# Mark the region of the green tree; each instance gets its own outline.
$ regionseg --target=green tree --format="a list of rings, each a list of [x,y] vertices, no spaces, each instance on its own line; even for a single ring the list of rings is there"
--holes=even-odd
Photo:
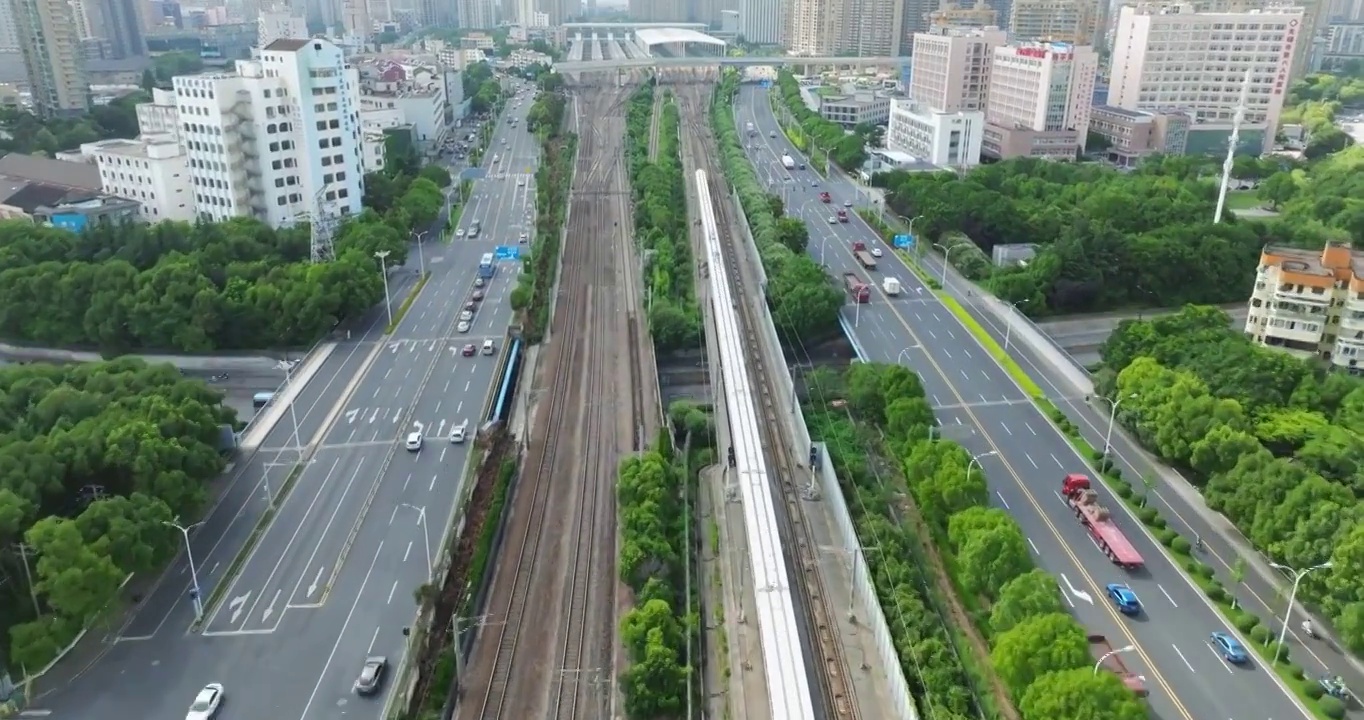
[[[1032,564],[1027,540],[1018,524],[1011,519],[1006,523],[1002,523],[995,527],[972,534],[957,548],[957,557],[960,580],[966,590],[980,596],[991,597],[1006,583],[1028,571]]]
[[[635,660],[623,675],[623,688],[626,714],[632,717],[665,717],[676,716],[685,709],[686,680],[689,670],[678,662],[676,650],[664,642],[661,629],[655,628],[649,631],[643,655]]]
[[[1018,705],[1024,720],[1142,720],[1147,717],[1147,710],[1138,698],[1113,674],[1101,672],[1097,674],[1087,667],[1054,672],[1041,676],[1024,693]]]
[[[55,612],[83,625],[89,623],[105,610],[114,599],[125,576],[110,557],[101,554],[85,542],[75,522],[56,517],[48,517],[34,524],[25,534],[25,542],[40,556],[35,568],[35,588]]]
[[[1093,661],[1085,631],[1067,614],[1059,612],[1024,619],[1009,630],[999,635],[991,652],[991,659],[997,673],[1018,699],[1025,700],[1030,687],[1042,677],[1051,673],[1079,668],[1089,669]]]
[[[1054,577],[1040,569],[1033,569],[1014,578],[1003,584],[991,609],[990,628],[996,635],[1005,633],[1029,618],[1064,612],[1057,582]]]

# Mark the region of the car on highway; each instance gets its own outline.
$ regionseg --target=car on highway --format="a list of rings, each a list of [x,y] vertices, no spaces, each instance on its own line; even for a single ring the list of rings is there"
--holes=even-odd
[[[523,178],[518,178],[517,182],[517,186],[520,187],[524,187],[526,183],[525,179]]]
[[[475,289],[471,294],[471,300],[477,302],[483,300],[485,296],[483,291],[479,289]]]
[[[828,223],[832,225],[836,225],[838,222],[837,218],[834,216],[829,216],[827,219]]]
[[[812,180],[810,184],[811,187],[818,187],[819,185],[818,181],[816,180]]]
[[[1239,641],[1224,632],[1212,632],[1210,636],[1210,642],[1218,653],[1229,663],[1240,665],[1249,662],[1249,657],[1246,651]]]
[[[482,346],[482,355],[493,355],[495,352],[495,345],[493,339],[485,339]]]
[[[474,288],[480,288],[484,287],[485,283],[484,278],[480,277],[476,277],[474,281]]]
[[[1107,595],[1121,613],[1128,615],[1136,615],[1141,612],[1142,606],[1135,592],[1128,585],[1117,583],[1109,583],[1105,589]]]
[[[879,248],[872,248],[871,253],[875,258],[879,258],[883,257],[883,251]]]
[[[468,333],[471,328],[471,322],[464,320],[459,321],[456,328],[458,333]]]
[[[776,136],[776,132],[774,131],[769,131],[769,138],[775,138]]]
[[[466,421],[452,428],[450,436],[450,442],[456,444],[462,443],[466,440],[467,421]]]
[[[477,310],[476,300],[472,299],[464,304],[464,310],[472,313]]]
[[[387,659],[382,656],[371,656],[366,659],[354,684],[355,693],[362,695],[372,695],[376,693],[382,688],[387,666]]]
[[[465,309],[460,312],[459,319],[460,323],[467,323],[473,320],[473,313],[470,309]]]
[[[845,208],[849,208],[853,207],[853,203],[850,201],[846,201],[842,204]]]
[[[417,451],[421,449],[424,439],[421,431],[413,431],[407,435],[405,442],[406,449],[410,451]]]
[[[520,233],[518,240],[519,244],[526,244],[528,240],[527,233],[522,232],[524,233]]]
[[[456,237],[463,238],[465,235],[465,231],[463,228],[459,228],[456,232]]]
[[[225,694],[223,685],[218,683],[209,683],[200,690],[187,711],[186,720],[208,720],[214,717],[220,708]]]
[[[470,343],[463,346],[461,352],[462,356],[467,357],[474,356],[476,353],[476,348],[474,344]]]

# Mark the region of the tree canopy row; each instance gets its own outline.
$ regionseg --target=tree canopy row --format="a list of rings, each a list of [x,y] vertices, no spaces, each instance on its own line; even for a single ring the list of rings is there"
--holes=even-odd
[[[1180,470],[1201,489],[1209,506],[1227,516],[1264,556],[1299,569],[1330,561],[1334,566],[1306,575],[1297,596],[1331,618],[1343,641],[1355,652],[1364,652],[1364,600],[1359,579],[1364,576],[1364,441],[1364,381],[1258,346],[1230,328],[1228,316],[1214,307],[1188,307],[1178,314],[1140,322],[1124,321],[1100,350],[1104,366],[1096,381],[1096,390],[1109,397],[1124,397],[1117,417],[1149,449]]]
[[[973,468],[970,454],[955,442],[931,437],[935,419],[918,376],[902,366],[854,363],[839,380],[815,373],[810,395],[816,406],[808,415],[813,433],[825,441],[844,490],[861,547],[876,549],[865,557],[920,714],[940,720],[1021,716],[1022,720],[1142,720],[1147,709],[1114,673],[1094,673],[1087,631],[1064,611],[1055,578],[1035,567],[1022,529],[1006,511],[988,506],[989,493],[983,472]],[[948,576],[979,632],[989,641],[989,658],[978,658],[955,642],[943,610],[933,605],[922,549],[931,541],[945,560]],[[903,483],[870,452],[902,459]],[[928,527],[915,528],[906,517],[918,514]],[[906,512],[903,490],[907,488],[915,506]]]
[[[1303,153],[1306,158],[1315,159],[1338,151],[1354,143],[1353,139],[1334,123],[1337,114],[1344,108],[1364,106],[1364,64],[1352,60],[1342,72],[1312,74],[1292,85],[1280,120],[1280,124],[1300,124],[1309,135]]]
[[[222,396],[200,381],[186,380],[169,365],[152,366],[133,358],[110,362],[60,366],[38,364],[0,368],[0,574],[0,612],[9,639],[7,661],[17,674],[40,671],[111,605],[128,574],[154,570],[175,554],[182,540],[178,531],[164,523],[179,518],[187,524],[200,516],[209,500],[208,483],[222,472],[226,463],[217,450],[222,425],[235,421],[235,413],[221,405]]]
[[[620,545],[618,564],[621,580],[633,590],[634,605],[621,619],[621,640],[628,653],[629,664],[621,678],[626,716],[632,720],[681,717],[687,706],[688,677],[693,670],[687,666],[688,634],[695,634],[694,618],[687,616],[686,579],[690,520],[683,508],[690,481],[686,462],[679,462],[665,431],[652,450],[622,462],[617,484]]]
[[[826,156],[846,172],[856,172],[867,159],[866,146],[869,138],[865,134],[849,133],[839,124],[827,119],[807,106],[801,96],[800,85],[788,69],[782,68],[778,74],[776,96],[795,121],[795,128],[788,128],[793,143],[810,157],[811,162],[818,162],[820,158]]]
[[[809,233],[800,219],[782,218],[782,201],[765,192],[745,154],[734,116],[734,97],[738,89],[738,74],[729,71],[723,78],[717,89],[712,109],[712,123],[715,130],[725,174],[739,198],[767,277],[766,296],[774,322],[782,335],[791,334],[802,341],[821,338],[836,330],[838,313],[844,302],[844,291],[833,284],[823,268],[805,253]]]
[[[1289,178],[1294,188],[1280,198],[1293,206],[1282,220],[1269,222],[1242,220],[1227,211],[1219,225],[1212,222],[1217,199],[1216,166],[1207,159],[1178,157],[1155,158],[1128,174],[1089,164],[1064,164],[1023,158],[979,167],[967,174],[894,172],[877,174],[872,183],[888,190],[887,207],[905,218],[915,218],[914,228],[921,240],[947,247],[948,260],[969,279],[985,282],[995,294],[1033,316],[1151,305],[1216,304],[1243,300],[1248,296],[1260,250],[1268,243],[1320,248],[1326,240],[1352,237],[1355,213],[1364,219],[1364,206],[1345,193],[1360,191],[1361,180],[1345,178],[1364,152],[1353,149],[1317,164],[1312,170],[1282,169],[1278,160],[1240,162],[1246,173],[1266,177],[1265,186],[1281,186]],[[1024,266],[997,267],[990,258],[994,247],[1003,244],[1034,244],[1037,255]]]
[[[12,152],[50,156],[60,151],[76,150],[83,144],[107,139],[136,137],[139,131],[135,108],[137,104],[151,100],[145,92],[134,92],[107,104],[94,107],[88,114],[78,117],[41,119],[26,110],[14,107],[0,107],[0,127],[6,132],[0,135],[0,156]]]
[[[548,327],[551,302],[576,155],[577,137],[564,129],[566,98],[562,91],[563,77],[556,74],[546,74],[541,77],[539,94],[528,110],[526,126],[541,142],[541,160],[535,175],[536,204],[537,216],[530,253],[522,255],[523,269],[510,296],[511,307],[522,315],[522,333],[527,342],[538,342]]]
[[[218,223],[96,224],[80,233],[18,221],[0,221],[0,327],[4,339],[47,346],[85,346],[112,353],[146,350],[197,352],[309,345],[344,320],[363,314],[383,298],[383,282],[375,251],[386,250],[389,267],[404,262],[413,228],[426,228],[437,218],[445,199],[438,181],[449,184],[448,172],[430,167],[417,176],[376,172],[367,176],[366,212],[343,223],[335,238],[336,261],[311,264],[308,225],[276,230],[252,219],[237,218]]]
[[[655,83],[643,84],[631,97],[627,109],[627,148],[634,201],[634,228],[636,240],[646,261],[646,281],[649,291],[649,327],[655,346],[663,352],[700,346],[701,318],[695,295],[693,264],[687,214],[685,181],[680,156],[680,113],[675,101],[669,94],[660,107],[657,160],[650,161],[648,152],[655,96]]]

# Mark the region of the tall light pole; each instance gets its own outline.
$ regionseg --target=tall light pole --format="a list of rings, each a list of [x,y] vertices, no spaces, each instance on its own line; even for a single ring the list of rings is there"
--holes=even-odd
[[[1323,563],[1299,570],[1277,563],[1270,563],[1272,567],[1293,574],[1294,578],[1287,607],[1273,661],[1274,665],[1278,663],[1282,647],[1285,640],[1298,588],[1303,577],[1315,570],[1333,567],[1331,560]]]
[[[293,429],[294,445],[297,450],[300,463],[302,460],[303,450],[297,417],[292,399],[289,403],[289,410]],[[286,380],[285,384],[286,390],[291,384],[291,374],[293,365],[287,361],[282,360],[277,365],[278,368],[283,370],[286,376]]]
[[[995,451],[986,451],[973,456],[971,461],[968,465],[966,476],[969,479],[973,467],[981,467],[980,462],[982,458],[987,457],[995,456],[999,453]]]
[[[1111,449],[1111,437],[1115,423],[1116,412],[1123,400],[1137,397],[1135,392],[1134,392],[1113,401],[1104,398],[1110,405],[1110,416],[1105,437],[1105,441],[1102,455],[1106,457],[1109,453]]]
[[[1122,653],[1130,652],[1136,649],[1134,645],[1128,645],[1123,647],[1111,650],[1099,657],[1094,667],[1093,674],[1097,676],[1104,662],[1109,658],[1117,654]]]
[[[896,364],[901,364],[902,359],[909,355],[911,348],[907,347],[901,350],[897,355],[896,360]]]
[[[203,524],[203,521],[187,526],[182,526],[172,521],[163,521],[163,524],[177,529],[182,534],[191,574],[192,583],[191,598],[194,604],[196,621],[202,621],[204,613],[201,589],[198,578],[189,535],[191,530]]]
[[[941,273],[941,282],[945,291],[948,288],[946,275],[948,267],[950,263],[950,251],[964,246],[959,245],[949,248],[941,244],[934,243],[933,246],[943,251],[944,255],[943,261],[943,265]]]
[[[424,253],[423,242],[424,238],[430,230],[415,232],[419,259],[419,272],[421,276],[425,276]]]
[[[417,525],[422,529],[428,568],[428,581],[434,578],[434,569],[433,558],[430,544],[429,529],[426,524],[426,508],[423,506],[415,506],[407,503],[403,503],[398,506],[410,509],[418,513]]]
[[[385,296],[385,307],[387,312],[388,324],[390,327],[393,323],[391,301],[387,279],[386,266],[386,258],[390,255],[390,251],[386,250],[379,250],[374,252],[374,256],[380,260],[381,264],[381,276],[383,281]]]
[[[1009,350],[1013,320],[1011,317],[1006,324],[1006,334],[1004,346],[1005,353]],[[1018,305],[1029,303],[1028,299],[1008,303],[1015,313],[1021,314]]]

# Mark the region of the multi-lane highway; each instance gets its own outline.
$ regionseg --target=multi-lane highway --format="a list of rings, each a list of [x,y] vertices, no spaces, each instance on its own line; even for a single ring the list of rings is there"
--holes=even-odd
[[[1228,629],[1224,621],[1118,499],[1101,490],[1101,496],[1147,563],[1145,569],[1130,573],[1118,569],[1097,549],[1063,503],[1057,491],[1064,473],[1087,470],[1085,462],[1015,383],[954,317],[856,216],[847,224],[826,222],[834,208],[856,200],[856,189],[844,181],[827,182],[810,171],[786,172],[778,160],[783,152],[803,160],[781,133],[763,90],[744,86],[736,110],[739,127],[753,121],[758,133],[744,141],[761,178],[773,180],[772,191],[785,197],[789,213],[809,220],[812,252],[836,275],[855,271],[873,283],[871,303],[844,309],[861,350],[873,361],[908,364],[919,373],[942,426],[942,434],[979,456],[997,505],[1009,511],[1023,527],[1041,566],[1056,575],[1075,616],[1091,631],[1106,634],[1116,646],[1134,645],[1124,661],[1149,680],[1152,709],[1165,720],[1204,720],[1209,718],[1286,720],[1306,715],[1270,669],[1259,667],[1236,668],[1225,663],[1207,642],[1209,632]],[[1120,616],[1105,599],[1103,585],[1112,582],[1128,582],[1142,599],[1146,613],[1135,619]],[[861,269],[850,250],[854,240],[885,250],[876,272]],[[887,297],[878,285],[886,275],[899,278],[905,289],[899,297]],[[833,194],[832,208],[819,200],[821,190]]]
[[[351,686],[367,655],[385,655],[395,670],[407,645],[402,631],[416,615],[415,590],[427,581],[463,478],[470,443],[451,443],[451,428],[467,422],[471,438],[482,419],[510,317],[509,294],[520,270],[517,261],[502,262],[487,285],[468,333],[457,332],[458,317],[474,290],[479,258],[499,244],[515,244],[533,200],[532,180],[493,173],[475,183],[471,199],[484,229],[477,239],[424,244],[424,256],[430,279],[393,335],[384,335],[382,320],[338,345],[293,402],[306,461],[289,494],[273,499],[300,454],[288,412],[256,454],[236,469],[229,489],[193,538],[194,555],[205,596],[222,583],[227,589],[195,633],[186,563],[173,567],[108,652],[84,674],[37,703],[54,717],[181,717],[195,693],[205,682],[223,682],[228,695],[223,718],[379,718],[385,698],[357,698]],[[493,137],[499,147],[504,137],[528,174],[536,160],[534,142],[522,127],[502,124]],[[257,519],[272,506],[276,515],[234,577],[225,577],[235,555],[245,546]],[[406,450],[405,436],[417,429],[425,434],[421,450]],[[465,344],[480,350],[485,339],[496,344],[493,355],[463,353]],[[530,102],[508,111],[524,117]]]

